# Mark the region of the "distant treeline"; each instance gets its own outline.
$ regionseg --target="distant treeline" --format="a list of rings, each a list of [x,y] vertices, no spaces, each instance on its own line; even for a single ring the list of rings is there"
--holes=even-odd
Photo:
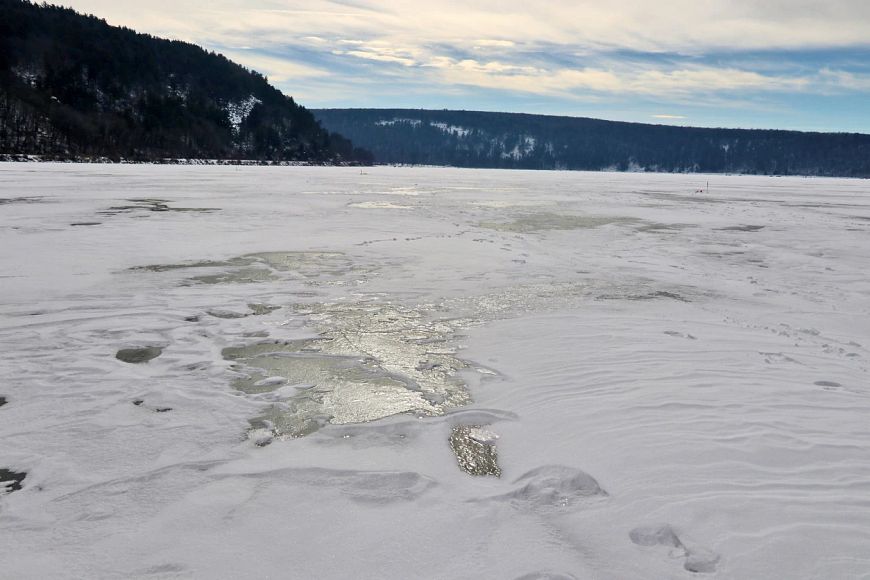
[[[371,155],[341,136],[323,129],[309,111],[269,84],[266,77],[189,43],[165,40],[108,25],[105,21],[57,6],[17,0],[0,0],[0,154],[38,155],[49,158],[107,157],[146,160],[168,157],[183,158],[253,159],[274,161],[339,162],[371,162]]]
[[[312,111],[327,129],[339,132],[373,153],[377,163],[418,164],[489,168],[693,172],[870,177],[870,134],[812,133],[791,131],[693,128],[607,121],[594,119],[523,114],[436,110],[379,109],[328,109]]]

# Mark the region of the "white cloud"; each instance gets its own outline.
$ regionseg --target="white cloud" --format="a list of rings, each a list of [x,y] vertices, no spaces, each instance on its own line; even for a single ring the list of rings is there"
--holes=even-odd
[[[446,93],[457,87],[473,87],[575,99],[614,94],[687,100],[700,95],[710,99],[741,92],[870,92],[870,79],[854,72],[829,69],[775,74],[748,61],[740,64],[702,65],[694,57],[714,50],[783,49],[854,46],[866,51],[870,26],[870,2],[864,0],[676,0],[655,3],[644,0],[551,0],[544,4],[518,0],[378,0],[294,0],[291,10],[285,0],[255,0],[242,6],[237,0],[151,0],[146,4],[125,0],[66,0],[74,7],[106,17],[109,21],[156,34],[193,41],[209,47],[245,47],[227,55],[287,86],[305,87],[296,80],[314,79],[335,84],[377,83],[377,78],[400,79]],[[301,48],[322,65],[314,66],[276,57],[286,46]],[[630,51],[670,54],[668,59],[620,57]]]
[[[428,65],[438,69],[443,82],[490,88],[497,88],[543,95],[558,95],[565,96],[579,90],[621,94],[687,96],[691,94],[749,90],[766,91],[800,90],[810,85],[810,79],[799,77],[766,76],[759,73],[728,68],[698,67],[668,70],[664,69],[628,68],[560,68],[552,69],[513,65],[496,61],[483,62],[466,59],[457,61],[444,57],[436,57]]]
[[[827,68],[823,68],[819,74],[819,78],[822,83],[833,86],[835,88],[842,88],[861,92],[870,91],[870,75],[864,74],[860,74],[839,70],[834,70]]]
[[[511,48],[516,46],[516,42],[510,40],[498,39],[479,39],[474,42],[475,48],[479,49],[484,48]]]
[[[228,58],[246,67],[266,75],[271,81],[281,83],[291,80],[304,79],[328,76],[328,71],[276,57],[266,56],[246,50],[239,51],[231,50],[224,50],[223,54]]]
[[[505,48],[521,43],[547,41],[559,45],[614,46],[638,50],[672,50],[702,52],[711,48],[781,48],[866,45],[870,26],[870,2],[860,0],[671,0],[662,3],[645,0],[551,0],[546,3],[530,3],[525,0],[442,0],[436,3],[419,0],[369,0],[351,4],[324,0],[295,0],[291,9],[281,0],[258,0],[240,5],[239,1],[223,0],[151,0],[145,4],[131,0],[66,0],[72,7],[104,16],[111,21],[156,33],[188,38],[195,41],[227,41],[230,37],[253,36],[277,41],[290,35],[297,36],[380,38],[415,44],[455,42],[469,46]]]
[[[372,51],[358,50],[352,50],[350,51],[333,51],[333,54],[340,55],[347,55],[362,59],[391,63],[396,63],[405,66],[412,66],[417,63],[411,58],[404,57]]]
[[[349,56],[359,59],[398,64],[408,67],[419,64],[417,59],[423,53],[419,48],[404,46],[394,46],[390,42],[382,40],[365,41],[346,39],[338,39],[338,44],[353,47],[349,50],[335,49],[330,53],[340,56]]]

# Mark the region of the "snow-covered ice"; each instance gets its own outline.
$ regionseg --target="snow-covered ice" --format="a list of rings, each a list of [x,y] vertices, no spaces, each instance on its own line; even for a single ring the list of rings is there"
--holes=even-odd
[[[0,575],[13,578],[232,578],[667,579],[672,578],[797,579],[870,577],[870,347],[870,185],[864,180],[394,168],[236,167],[0,164]]]

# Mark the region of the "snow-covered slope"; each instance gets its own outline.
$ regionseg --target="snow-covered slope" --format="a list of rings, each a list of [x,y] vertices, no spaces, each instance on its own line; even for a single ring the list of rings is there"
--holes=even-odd
[[[338,132],[371,151],[377,163],[484,168],[601,170],[606,171],[655,172],[870,177],[870,135],[798,132],[777,130],[702,128],[619,122],[588,118],[499,112],[409,109],[321,109],[312,111],[326,129]]]
[[[5,164],[0,167],[0,481],[0,570],[13,578],[691,578],[861,578],[870,567],[869,319],[870,197],[864,181],[727,177],[694,176],[377,168],[94,166]]]
[[[252,94],[249,97],[237,102],[228,102],[225,106],[228,118],[234,134],[238,134],[242,124],[248,117],[255,106],[263,102]]]

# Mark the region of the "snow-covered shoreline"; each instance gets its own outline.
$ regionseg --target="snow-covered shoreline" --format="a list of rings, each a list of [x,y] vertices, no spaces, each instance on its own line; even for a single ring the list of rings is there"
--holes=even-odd
[[[0,469],[26,474],[19,490],[0,495],[0,562],[11,577],[164,578],[314,577],[319,578],[859,578],[870,566],[868,411],[870,196],[862,180],[710,176],[710,192],[697,193],[707,176],[409,168],[225,167],[0,163],[0,400]]]
[[[45,156],[26,154],[0,154],[0,163],[49,163],[72,164],[145,165],[195,165],[218,166],[268,166],[291,167],[318,166],[359,166],[354,163],[347,164],[335,163],[320,163],[301,161],[279,161],[255,159],[164,158],[149,160],[144,160],[121,158],[114,159],[109,157],[74,157],[60,158],[53,156]]]
[[[300,161],[280,161],[249,159],[166,158],[151,160],[141,160],[121,158],[117,159],[106,157],[82,158],[60,158],[26,154],[0,154],[0,163],[16,164],[21,163],[112,165],[158,165],[209,166],[285,167],[355,167],[364,170],[369,167],[416,169],[443,169],[477,171],[522,172],[565,172],[583,174],[635,173],[657,175],[679,175],[690,176],[698,179],[698,187],[704,186],[701,179],[705,176],[718,177],[757,177],[852,180],[865,181],[870,178],[860,177],[836,177],[820,175],[783,175],[779,174],[735,173],[675,172],[664,171],[651,168],[635,167],[622,171],[614,167],[603,168],[597,171],[565,169],[530,169],[514,168],[484,169],[443,165],[387,163],[375,163],[371,165],[355,163],[324,163]]]

